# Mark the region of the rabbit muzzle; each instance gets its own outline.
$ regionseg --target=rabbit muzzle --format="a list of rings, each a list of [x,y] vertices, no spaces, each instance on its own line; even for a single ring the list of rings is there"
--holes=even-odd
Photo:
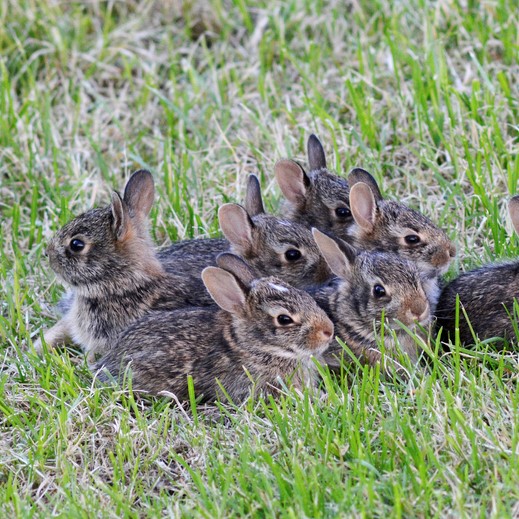
[[[309,335],[308,340],[308,345],[310,349],[314,350],[318,350],[321,352],[325,351],[328,347],[333,337],[334,330],[334,326],[330,319],[326,318],[316,323],[312,331]]]
[[[429,321],[430,317],[430,307],[429,303],[426,299],[419,297],[411,300],[404,307],[403,315],[400,316],[399,320],[403,323],[409,326],[417,323],[421,324],[425,324]]]
[[[446,247],[436,251],[433,254],[430,261],[431,265],[437,269],[441,274],[445,273],[447,271],[451,261],[456,255],[456,248],[453,244],[449,244]]]

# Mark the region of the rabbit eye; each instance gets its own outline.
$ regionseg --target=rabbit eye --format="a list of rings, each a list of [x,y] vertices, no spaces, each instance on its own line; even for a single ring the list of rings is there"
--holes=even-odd
[[[385,296],[386,295],[386,291],[384,287],[382,285],[376,284],[373,288],[373,294],[375,298],[380,298]]]
[[[70,249],[74,252],[79,252],[83,250],[85,246],[85,244],[82,240],[75,238],[76,239],[72,239],[69,245]]]
[[[278,324],[282,326],[286,326],[291,324],[294,322],[292,318],[290,316],[283,314],[282,314],[278,316],[277,319]]]
[[[410,245],[415,245],[421,242],[420,236],[412,234],[404,237],[405,242]]]
[[[338,218],[347,218],[351,216],[351,212],[348,208],[344,207],[339,207],[335,209],[335,213]]]
[[[290,249],[285,252],[285,257],[287,261],[295,261],[301,258],[302,255],[300,251],[296,249]]]

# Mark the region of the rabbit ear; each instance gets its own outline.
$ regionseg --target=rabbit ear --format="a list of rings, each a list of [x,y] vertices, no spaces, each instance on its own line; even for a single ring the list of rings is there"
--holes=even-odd
[[[202,271],[201,276],[204,284],[209,293],[216,303],[223,309],[233,314],[239,314],[243,313],[246,300],[246,293],[232,274],[217,267],[208,266]]]
[[[349,199],[351,212],[356,223],[365,231],[369,233],[372,232],[375,226],[375,221],[377,213],[377,207],[374,194],[370,187],[362,181],[353,185],[350,189]]]
[[[113,222],[113,231],[118,241],[124,240],[130,228],[131,223],[128,208],[126,204],[117,192],[113,192],[111,199],[111,208],[114,221]]]
[[[233,274],[242,283],[246,286],[250,286],[252,282],[256,277],[253,271],[247,263],[243,259],[236,255],[231,253],[221,253],[216,257],[216,262],[219,267]]]
[[[155,191],[153,178],[150,172],[145,170],[140,170],[132,174],[126,185],[124,193],[124,200],[128,207],[132,215],[135,215],[141,218],[147,217],[153,204]]]
[[[312,228],[312,233],[315,241],[322,255],[323,255],[331,270],[334,274],[343,279],[349,279],[350,277],[352,264],[354,263],[357,253],[353,247],[342,240],[338,242],[315,228]]]
[[[253,174],[250,174],[248,180],[246,194],[245,207],[247,212],[250,216],[254,216],[265,213],[265,212],[262,200],[261,189],[259,180],[257,176]]]
[[[515,230],[518,235],[519,233],[519,194],[510,199],[508,206],[511,219]]]
[[[245,254],[252,248],[253,244],[252,230],[254,226],[253,222],[244,208],[237,204],[229,203],[221,206],[218,213],[220,225],[222,231],[224,235],[231,244],[237,248],[240,254]]]
[[[322,169],[326,169],[326,162],[325,153],[322,145],[320,141],[315,134],[311,134],[308,140],[307,145],[308,160],[309,164],[310,171],[318,170]]]
[[[292,203],[298,206],[304,206],[306,199],[306,191],[311,182],[301,166],[292,160],[283,159],[277,162],[275,166],[275,175],[279,186],[284,196]]]
[[[360,168],[355,168],[348,174],[348,181],[350,188],[358,182],[362,182],[366,184],[370,187],[372,191],[376,201],[382,200],[383,198],[378,185],[375,179],[371,174],[364,170]]]

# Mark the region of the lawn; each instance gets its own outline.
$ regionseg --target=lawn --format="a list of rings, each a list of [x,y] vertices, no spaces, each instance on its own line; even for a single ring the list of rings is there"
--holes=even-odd
[[[75,214],[108,202],[111,189],[121,189],[132,171],[145,167],[153,173],[158,191],[150,225],[157,246],[184,238],[218,235],[217,209],[223,202],[243,200],[247,175],[259,174],[268,210],[278,211],[282,199],[273,174],[275,161],[288,157],[304,162],[306,138],[315,132],[325,145],[330,169],[343,175],[357,165],[374,174],[386,195],[423,212],[445,229],[459,249],[447,277],[487,262],[517,257],[519,244],[507,216],[507,198],[518,191],[519,52],[518,7],[516,0],[426,2],[422,0],[353,2],[309,0],[110,1],[0,0],[0,517],[336,517],[519,517],[519,363],[517,351],[497,353],[486,343],[467,350],[455,344],[447,351],[433,338],[422,368],[407,382],[383,382],[378,370],[348,366],[340,380],[325,374],[321,391],[301,394],[288,390],[278,401],[250,401],[242,406],[180,408],[170,399],[139,398],[128,389],[105,389],[95,384],[82,356],[73,351],[48,351],[40,358],[31,351],[32,341],[56,320],[55,305],[64,291],[44,258],[45,245],[54,232]]]

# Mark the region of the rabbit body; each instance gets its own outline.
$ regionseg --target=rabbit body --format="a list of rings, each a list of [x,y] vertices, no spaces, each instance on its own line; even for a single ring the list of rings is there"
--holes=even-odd
[[[202,273],[208,289],[222,308],[187,309],[170,312],[153,312],[131,325],[121,336],[115,347],[93,367],[103,381],[113,377],[121,380],[128,365],[131,370],[132,386],[134,390],[141,390],[156,394],[166,391],[175,394],[180,401],[189,400],[187,378],[192,375],[196,395],[207,401],[226,398],[220,384],[233,402],[241,402],[249,396],[254,380],[254,390],[263,394],[275,394],[280,390],[280,382],[291,382],[295,387],[302,388],[315,382],[316,372],[312,356],[319,358],[328,346],[333,334],[333,324],[310,296],[273,277],[255,279],[253,271],[235,256],[226,254],[238,267],[234,274],[216,267],[209,267]]]
[[[442,327],[453,342],[456,330],[456,296],[459,295],[460,304],[459,317],[459,335],[461,344],[473,344],[475,340],[471,328],[480,340],[490,339],[496,337],[516,342],[517,338],[513,323],[511,318],[514,314],[514,300],[519,298],[519,261],[497,265],[488,265],[463,274],[445,286],[441,294],[436,311],[436,328]],[[503,347],[503,341],[498,341],[498,347]],[[468,322],[464,314],[463,310],[467,313]]]
[[[456,299],[459,294],[460,307],[459,312],[459,336],[462,344],[474,344],[474,337],[471,328],[480,340],[490,339],[496,337],[517,343],[517,336],[512,318],[514,314],[514,302],[519,296],[519,261],[500,264],[490,264],[462,274],[444,287],[441,293],[436,311],[437,320],[436,324],[438,329],[442,327],[450,339],[454,342],[456,330]],[[519,196],[515,195],[509,201],[508,207],[511,220],[515,230],[519,235]],[[497,348],[504,347],[504,341],[497,341]],[[469,319],[465,318],[464,311]]]

